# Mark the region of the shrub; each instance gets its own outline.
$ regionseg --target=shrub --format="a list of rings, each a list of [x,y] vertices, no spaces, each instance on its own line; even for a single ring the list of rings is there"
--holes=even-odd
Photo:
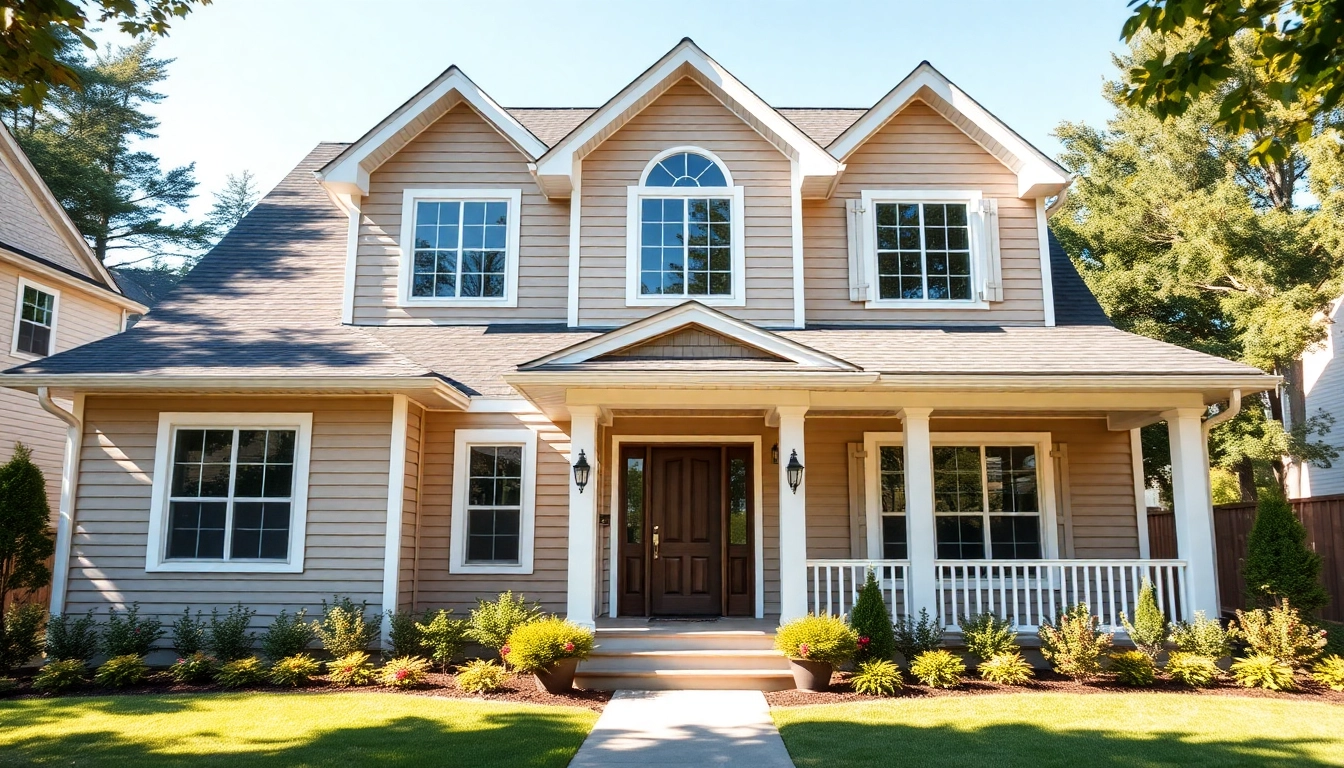
[[[142,657],[149,654],[153,646],[164,634],[161,622],[155,617],[140,619],[138,603],[133,603],[129,609],[123,614],[110,606],[108,620],[103,631],[102,646],[105,653],[110,657],[117,657],[131,655]]]
[[[1122,610],[1121,620],[1130,639],[1141,653],[1145,655],[1151,660],[1155,660],[1164,647],[1167,634],[1167,624],[1165,616],[1157,604],[1153,583],[1145,576],[1137,599],[1134,624],[1130,623],[1128,616]]]
[[[586,659],[593,649],[594,636],[592,631],[567,620],[556,617],[548,617],[524,624],[515,629],[501,653],[509,665],[520,671],[529,673],[544,669],[562,659],[571,658]]]
[[[1086,603],[1079,603],[1063,611],[1054,622],[1043,621],[1039,632],[1042,642],[1041,652],[1046,659],[1051,661],[1057,672],[1079,681],[1090,679],[1101,671],[1100,659],[1111,646],[1112,636],[1097,629],[1097,619],[1091,615]]]
[[[205,632],[205,648],[214,656],[224,662],[229,662],[244,659],[250,655],[255,639],[254,635],[247,631],[255,612],[239,604],[230,608],[221,619],[217,608],[212,610],[212,614]]]
[[[412,657],[399,657],[389,660],[383,667],[379,676],[379,682],[387,686],[397,688],[408,688],[422,684],[430,667],[430,662],[422,657],[414,656]]]
[[[1319,656],[1326,644],[1325,631],[1314,629],[1303,620],[1297,611],[1286,600],[1270,608],[1236,612],[1237,616],[1230,633],[1233,637],[1244,642],[1254,654],[1269,655],[1294,669],[1306,667],[1310,662]]]
[[[316,634],[312,625],[306,621],[306,609],[300,609],[292,617],[283,608],[260,638],[260,647],[264,657],[273,662],[296,656],[304,652],[315,638]]]
[[[99,667],[95,673],[94,678],[95,682],[105,687],[118,688],[139,684],[144,681],[148,673],[148,669],[142,656],[134,654],[125,654],[110,658]]]
[[[1178,651],[1170,654],[1165,669],[1168,676],[1173,680],[1192,687],[1204,687],[1209,685],[1220,676],[1221,672],[1217,666],[1215,658],[1209,656],[1192,653]]]
[[[894,625],[895,646],[908,665],[917,656],[925,652],[938,649],[942,643],[943,630],[935,620],[929,618],[927,610],[921,608],[918,622],[908,615]]]
[[[1230,670],[1236,682],[1245,687],[1256,687],[1272,690],[1291,690],[1295,688],[1295,681],[1292,667],[1271,655],[1262,653],[1256,653],[1246,658],[1237,658],[1231,666]]]
[[[378,624],[376,620],[366,616],[367,602],[362,602],[356,606],[349,597],[334,597],[331,604],[323,603],[323,617],[320,623],[315,622],[314,628],[325,649],[335,657],[343,657],[352,653],[364,651],[378,636]]]
[[[32,684],[34,689],[42,692],[57,693],[70,689],[84,682],[87,672],[87,668],[84,662],[79,659],[53,660],[43,666],[34,677]]]
[[[979,665],[979,672],[982,678],[990,682],[1003,685],[1023,685],[1030,681],[1034,673],[1032,667],[1022,656],[1020,652],[1015,651],[1010,653],[1001,653],[992,656]]]
[[[18,685],[17,681],[13,678],[9,677],[0,676],[0,695],[10,692],[17,689]]]
[[[539,604],[527,604],[524,596],[520,594],[515,598],[510,590],[500,594],[495,602],[478,601],[478,607],[471,612],[466,637],[481,645],[498,651],[506,645],[510,636],[517,628],[540,618],[543,614]]]
[[[1016,633],[1011,623],[1001,619],[990,613],[982,613],[968,619],[964,617],[959,623],[963,636],[967,652],[984,662],[996,656],[1012,653],[1017,650]]]
[[[345,686],[363,686],[372,684],[377,679],[377,674],[370,660],[369,654],[364,652],[356,652],[334,660],[327,663],[328,677],[334,683]]]
[[[42,631],[46,616],[46,610],[39,605],[31,604],[20,605],[14,604],[4,613],[0,626],[0,675],[25,664],[40,653],[42,649]]]
[[[850,678],[850,682],[854,691],[863,695],[878,696],[893,696],[897,690],[903,687],[904,683],[899,667],[890,660],[873,658],[859,663],[858,668]]]
[[[856,659],[860,662],[871,660],[887,661],[893,659],[896,649],[893,623],[885,603],[874,570],[870,568],[867,572],[867,577],[849,616],[850,623],[858,638],[858,648]]]
[[[86,663],[97,654],[99,643],[97,624],[93,610],[89,610],[84,616],[77,618],[67,615],[54,615],[49,619],[45,636],[45,650],[47,658],[51,660],[76,660]]]
[[[1314,666],[1312,672],[1313,679],[1320,684],[1336,691],[1344,692],[1344,657],[1333,655],[1323,659]]]
[[[1329,596],[1320,582],[1321,557],[1306,546],[1306,530],[1294,513],[1291,505],[1278,489],[1261,491],[1255,521],[1247,540],[1247,551],[1243,573],[1248,595],[1262,605],[1271,605],[1285,599],[1308,615],[1329,603]]]
[[[829,663],[837,666],[853,658],[857,650],[857,637],[852,629],[839,617],[809,614],[780,626],[775,637],[775,648],[790,658]]]
[[[306,653],[300,653],[283,658],[277,661],[271,666],[268,677],[273,684],[284,686],[297,687],[308,684],[315,675],[319,674],[321,668],[319,663]]]
[[[52,573],[46,563],[56,548],[49,528],[50,512],[45,481],[41,469],[32,461],[30,450],[20,443],[15,443],[12,458],[0,467],[0,610],[10,601],[8,596],[24,591],[29,592],[49,585]]]
[[[963,660],[948,651],[939,649],[924,652],[917,656],[911,664],[911,673],[927,686],[937,688],[951,688],[959,685],[966,670]]]
[[[509,673],[505,667],[492,661],[478,659],[468,663],[461,668],[456,677],[457,684],[460,689],[469,693],[489,693],[499,690],[508,679]]]
[[[391,656],[396,657],[420,654],[424,649],[421,635],[413,615],[406,611],[389,611],[385,612],[389,620],[390,631],[389,638],[391,645]]]
[[[267,671],[261,660],[254,656],[232,660],[221,665],[216,676],[217,683],[226,688],[237,688],[259,684],[266,679]]]
[[[1344,656],[1344,623],[1333,622],[1324,620],[1320,622],[1319,628],[1326,632],[1326,644],[1323,650],[1324,655],[1339,655]]]
[[[1229,636],[1217,619],[1206,619],[1204,611],[1195,611],[1193,623],[1180,622],[1173,626],[1169,637],[1179,652],[1218,659],[1230,654]]]
[[[1156,682],[1154,660],[1146,653],[1136,650],[1113,653],[1109,660],[1109,669],[1115,675],[1117,682],[1127,686],[1140,687],[1152,686]]]
[[[462,650],[465,645],[468,625],[465,620],[451,618],[451,611],[440,609],[430,618],[426,615],[427,622],[416,623],[414,627],[420,641],[420,647],[427,652],[430,658],[439,665],[442,671],[446,671],[447,666]],[[410,655],[402,653],[397,655]]]
[[[168,671],[173,680],[179,683],[190,684],[200,684],[209,682],[215,675],[219,665],[216,659],[202,652],[198,651],[182,658],[178,658]]]
[[[171,626],[171,635],[174,649],[183,657],[191,656],[205,649],[207,638],[207,624],[202,619],[202,615],[199,610],[193,619],[190,609],[184,609],[183,616],[177,619]]]

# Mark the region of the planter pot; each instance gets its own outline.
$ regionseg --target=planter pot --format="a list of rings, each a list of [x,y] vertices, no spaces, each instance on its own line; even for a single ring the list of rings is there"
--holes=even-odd
[[[797,689],[818,692],[828,690],[834,666],[828,662],[822,662],[794,659],[789,659],[790,667]]]
[[[579,658],[565,658],[557,661],[550,666],[535,673],[536,686],[538,690],[554,694],[563,694],[572,690]]]

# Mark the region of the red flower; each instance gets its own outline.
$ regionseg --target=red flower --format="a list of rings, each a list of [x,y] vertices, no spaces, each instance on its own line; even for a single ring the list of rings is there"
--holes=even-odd
[[[400,681],[405,679],[409,675],[409,671],[405,669],[398,669],[395,674],[396,680]]]
[[[867,646],[871,642],[869,637],[865,636],[859,638],[858,643],[861,646]]]
[[[803,658],[806,658],[810,650],[808,644],[803,643],[798,646],[799,656]]]
[[[505,645],[500,648],[499,652],[502,658],[506,656],[512,651],[509,645]]]
[[[571,642],[566,642],[564,646],[564,651],[567,653],[572,653],[575,649],[575,645]]]

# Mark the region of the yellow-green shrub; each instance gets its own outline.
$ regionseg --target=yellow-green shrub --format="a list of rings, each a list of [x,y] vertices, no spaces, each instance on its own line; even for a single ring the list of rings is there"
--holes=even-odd
[[[1338,655],[1332,655],[1322,660],[1316,664],[1312,671],[1314,680],[1319,683],[1336,691],[1344,691],[1344,658]]]
[[[397,688],[408,688],[423,684],[431,663],[422,657],[416,656],[400,657],[389,660],[382,669],[379,675],[379,682],[387,686]]]
[[[307,654],[300,653],[283,658],[273,664],[269,673],[269,680],[276,685],[295,687],[305,685],[310,682],[312,678],[320,672],[320,664]]]
[[[534,672],[549,667],[557,661],[568,658],[586,659],[592,651],[594,640],[592,631],[569,621],[555,617],[549,617],[530,622],[517,627],[509,636],[507,644],[501,650],[501,654],[509,665],[522,672]]]
[[[809,614],[789,622],[778,629],[775,638],[775,648],[792,659],[840,664],[852,659],[857,651],[857,635],[844,620],[834,616]]]
[[[219,664],[214,658],[202,652],[198,651],[183,658],[178,658],[168,671],[173,680],[179,683],[194,684],[207,683],[216,673]]]
[[[911,673],[927,686],[937,688],[951,688],[959,685],[967,668],[961,658],[944,649],[923,652],[915,658],[911,665]]]
[[[267,678],[267,671],[261,660],[256,657],[246,657],[225,663],[220,667],[215,679],[224,688],[235,688],[259,684]]]
[[[1146,687],[1155,684],[1155,665],[1152,658],[1144,652],[1135,650],[1119,652],[1112,654],[1109,661],[1109,667],[1118,682],[1124,685],[1136,687]]]
[[[148,673],[148,669],[142,657],[133,653],[112,657],[99,666],[94,676],[95,682],[102,686],[116,688],[139,684],[144,681]]]
[[[1272,690],[1293,690],[1296,686],[1292,667],[1269,654],[1258,653],[1245,658],[1236,659],[1230,670],[1236,682],[1246,687],[1256,687]]]
[[[72,688],[84,682],[88,667],[79,659],[54,660],[43,666],[33,678],[33,688],[38,691],[56,693]]]
[[[489,693],[499,690],[509,678],[509,672],[503,666],[492,661],[479,659],[470,662],[459,669],[456,678],[457,685],[462,690],[469,693]]]
[[[904,683],[899,667],[892,661],[881,659],[872,659],[861,663],[850,679],[851,686],[855,692],[866,695],[877,696],[890,696],[903,687]]]
[[[333,683],[345,686],[363,686],[372,684],[378,676],[370,660],[369,654],[361,651],[357,651],[327,663],[328,677]]]
[[[1169,655],[1165,670],[1168,676],[1173,680],[1192,687],[1204,687],[1210,685],[1221,673],[1214,658],[1200,654],[1180,652],[1173,652]]]
[[[1020,652],[995,654],[979,665],[979,672],[982,678],[990,682],[1005,685],[1023,685],[1030,681],[1033,675],[1034,671],[1029,663],[1025,661]]]

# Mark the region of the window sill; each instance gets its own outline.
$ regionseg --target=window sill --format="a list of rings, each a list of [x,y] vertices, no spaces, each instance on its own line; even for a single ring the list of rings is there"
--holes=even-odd
[[[865,303],[865,308],[872,309],[951,309],[974,310],[988,310],[990,306],[989,302],[974,300],[969,301],[961,300],[870,300]]]
[[[517,308],[517,301],[515,297],[495,298],[410,298],[404,297],[399,301],[399,306],[405,308],[420,307],[477,308]]]
[[[472,564],[461,563],[457,564],[450,564],[449,574],[498,574],[533,575],[533,569],[530,564],[509,565],[503,564]]]
[[[261,562],[257,561],[201,561],[165,560],[160,562],[147,564],[145,570],[149,573],[270,573],[303,573],[303,565],[302,561],[295,563],[280,561]]]
[[[641,296],[627,297],[626,307],[655,306],[678,306],[691,300],[707,306],[744,307],[746,303],[745,298],[734,296],[661,295],[657,296]]]

